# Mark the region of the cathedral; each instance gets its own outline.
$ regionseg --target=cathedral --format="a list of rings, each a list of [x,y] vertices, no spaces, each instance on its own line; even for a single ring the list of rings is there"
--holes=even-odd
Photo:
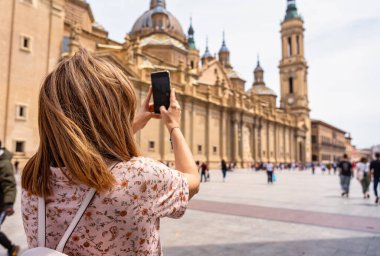
[[[150,72],[170,70],[172,87],[176,88],[177,96],[183,111],[181,128],[188,142],[196,160],[208,163],[215,168],[223,158],[228,162],[236,162],[238,166],[245,167],[257,162],[289,163],[311,161],[311,127],[307,80],[308,66],[304,56],[304,22],[298,12],[295,0],[287,0],[287,8],[281,26],[281,41],[282,57],[279,64],[281,94],[279,107],[276,93],[265,84],[264,71],[259,62],[251,64],[254,69],[254,83],[246,90],[246,83],[230,61],[230,51],[225,40],[222,41],[218,56],[213,56],[207,47],[201,53],[196,47],[194,36],[194,29],[191,24],[186,34],[178,19],[169,11],[170,7],[165,0],[151,0],[147,10],[136,21],[121,43],[110,39],[106,30],[96,22],[89,4],[82,0],[21,0],[17,1],[0,1],[0,15],[3,21],[0,26],[1,37],[0,42],[4,51],[0,52],[0,105],[0,138],[5,146],[14,152],[16,158],[23,163],[35,152],[38,146],[37,99],[42,80],[61,58],[74,54],[81,46],[111,62],[123,70],[134,84],[139,103],[145,99],[150,83]],[[169,135],[160,120],[152,120],[148,126],[135,136],[143,154],[168,164],[175,160],[169,141]]]

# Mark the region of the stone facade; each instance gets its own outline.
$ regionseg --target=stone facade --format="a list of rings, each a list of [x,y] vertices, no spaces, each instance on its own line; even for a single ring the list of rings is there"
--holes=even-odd
[[[137,20],[130,33],[126,35],[123,44],[109,39],[107,31],[95,23],[89,4],[80,0],[16,0],[0,2],[0,31],[3,36],[0,41],[3,50],[0,54],[0,103],[0,139],[5,142],[5,146],[16,152],[16,157],[22,160],[28,159],[35,151],[38,146],[37,107],[39,88],[44,77],[62,57],[72,54],[81,46],[112,62],[123,70],[134,83],[139,103],[145,98],[150,84],[150,72],[167,69],[171,74],[172,87],[176,88],[183,113],[181,128],[197,160],[207,162],[212,166],[217,166],[221,159],[243,166],[256,162],[311,162],[311,128],[308,103],[307,71],[308,67],[304,55],[304,31],[303,20],[298,14],[294,1],[289,1],[285,19],[281,25],[282,57],[279,65],[281,81],[281,107],[276,106],[276,94],[264,83],[264,71],[258,63],[254,72],[255,82],[249,90],[245,91],[245,82],[230,62],[230,52],[224,39],[217,58],[211,55],[207,47],[202,57],[195,46],[194,31],[192,25],[186,35],[177,19],[167,9],[166,0],[151,0],[150,9]],[[175,161],[170,145],[168,133],[160,121],[153,120],[145,129],[135,136],[143,153],[165,163]]]
[[[329,124],[322,121],[316,120],[312,120],[311,125],[312,123],[312,138],[312,161],[317,162],[330,163],[335,162],[342,158],[344,154],[348,154],[349,157],[351,157],[350,152],[352,155],[351,143],[351,139],[346,136],[346,132]]]

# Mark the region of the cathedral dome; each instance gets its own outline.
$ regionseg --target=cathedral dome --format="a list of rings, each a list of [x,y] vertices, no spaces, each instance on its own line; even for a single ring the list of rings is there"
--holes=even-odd
[[[138,18],[133,27],[130,33],[131,37],[138,36],[143,37],[151,34],[155,32],[165,32],[182,42],[186,42],[186,37],[184,33],[183,29],[180,23],[177,18],[166,9],[166,0],[151,0],[150,6],[150,10],[146,11],[143,15]]]
[[[261,95],[273,96],[277,97],[276,93],[270,88],[264,85],[261,85],[257,86],[253,86],[249,91],[249,92],[252,91],[256,94]]]

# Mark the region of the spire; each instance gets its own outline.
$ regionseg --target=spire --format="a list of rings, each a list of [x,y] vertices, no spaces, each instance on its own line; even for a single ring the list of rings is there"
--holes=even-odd
[[[263,70],[260,64],[260,58],[258,53],[257,58],[257,65],[255,69],[255,72],[259,71],[263,71]]]
[[[220,48],[219,53],[226,52],[230,53],[229,52],[229,50],[226,45],[225,36],[225,31],[223,31],[223,40],[221,50]]]
[[[257,86],[264,85],[265,87],[264,76],[264,71],[260,65],[259,54],[257,58],[257,66],[254,71],[254,84],[252,85]]]
[[[296,0],[287,0],[287,8],[286,12],[285,21],[295,18],[299,18],[301,16],[299,16],[296,4]]]
[[[159,6],[165,8],[166,8],[166,1],[164,0],[151,0],[150,7],[150,9],[153,9]]]
[[[204,55],[203,54],[202,58],[213,58],[213,55],[210,53],[208,43],[208,37],[206,37],[206,49]]]
[[[190,17],[190,26],[188,32],[188,44],[189,48],[194,49],[196,49],[195,41],[194,36],[195,33],[192,25],[192,17]]]

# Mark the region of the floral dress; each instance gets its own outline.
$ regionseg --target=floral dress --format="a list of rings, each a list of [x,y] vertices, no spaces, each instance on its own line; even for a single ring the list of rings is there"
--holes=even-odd
[[[118,182],[114,188],[106,193],[96,193],[94,197],[65,246],[64,253],[70,255],[162,255],[159,235],[160,217],[180,218],[185,212],[189,198],[189,189],[187,180],[183,174],[151,159],[137,156],[130,161],[117,164],[112,171]],[[74,217],[89,188],[83,185],[72,184],[64,173],[66,169],[52,168],[53,196],[46,198],[46,247],[55,249],[71,221]],[[38,209],[38,198],[23,190],[22,195],[22,217],[29,247],[33,248],[37,246],[38,221],[37,217]]]

